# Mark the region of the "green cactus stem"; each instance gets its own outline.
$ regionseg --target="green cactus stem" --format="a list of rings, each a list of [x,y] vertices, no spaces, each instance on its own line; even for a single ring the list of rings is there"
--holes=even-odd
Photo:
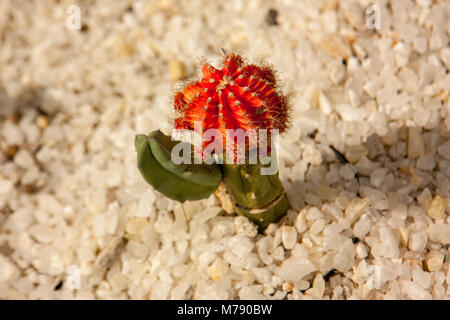
[[[223,164],[224,181],[235,205],[236,213],[245,216],[258,225],[261,231],[265,229],[270,223],[276,222],[286,213],[290,206],[282,185],[279,179],[278,173],[271,175],[262,175],[261,170],[262,164],[237,165],[235,164]]]
[[[176,164],[171,161],[171,150],[181,141],[173,141],[170,137],[163,134],[159,129],[151,133],[147,136],[140,134],[135,137],[135,145],[137,153],[138,168],[144,179],[158,191],[164,195],[174,200],[182,202],[189,200],[199,200],[209,197],[217,188],[222,178],[222,174],[220,169],[217,165],[197,164]]]

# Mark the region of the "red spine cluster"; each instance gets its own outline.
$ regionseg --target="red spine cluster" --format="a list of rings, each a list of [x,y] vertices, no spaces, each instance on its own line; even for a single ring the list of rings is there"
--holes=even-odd
[[[277,91],[276,78],[272,69],[267,66],[259,66],[252,64],[245,64],[241,56],[232,54],[225,55],[222,69],[217,69],[209,64],[204,64],[202,70],[202,80],[188,85],[180,92],[176,93],[174,99],[174,107],[177,113],[175,124],[175,129],[182,129],[195,130],[195,122],[201,122],[201,134],[211,128],[221,131],[225,144],[226,130],[231,129],[253,130],[264,129],[270,130],[278,129],[280,134],[286,130],[288,118],[288,105],[286,97]],[[211,142],[207,141],[203,145],[204,147]]]

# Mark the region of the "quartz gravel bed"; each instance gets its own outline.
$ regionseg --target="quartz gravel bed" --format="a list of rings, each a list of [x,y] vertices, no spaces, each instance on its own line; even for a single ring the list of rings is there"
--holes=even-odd
[[[225,1],[29,1],[0,0],[0,299],[446,299],[450,297],[450,101],[450,1],[415,0]],[[221,57],[221,47],[242,53],[251,61],[263,60],[276,67],[292,102],[292,126],[280,142],[280,177],[293,207],[282,220],[260,235],[248,219],[224,213],[215,195],[203,201],[180,204],[163,197],[144,182],[137,169],[133,142],[135,133],[147,133],[158,128],[170,133],[172,115],[171,96],[184,80],[197,78],[198,65],[206,59],[216,65]],[[71,30],[65,25],[69,16],[65,9],[72,4],[80,5],[81,30]],[[380,11],[380,29],[368,29],[366,7],[375,4]],[[336,155],[330,144],[345,156]]]

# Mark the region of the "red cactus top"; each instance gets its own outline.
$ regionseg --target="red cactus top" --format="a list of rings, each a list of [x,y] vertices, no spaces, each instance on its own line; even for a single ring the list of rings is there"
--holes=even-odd
[[[259,66],[252,64],[245,64],[241,56],[232,53],[225,56],[222,69],[217,69],[209,64],[204,64],[202,70],[202,80],[188,85],[180,92],[175,93],[174,100],[174,107],[177,113],[175,121],[175,128],[193,130],[200,128],[204,132],[209,129],[218,129],[222,134],[225,143],[226,130],[231,129],[251,130],[268,129],[269,133],[273,129],[278,129],[280,134],[286,130],[288,118],[288,105],[286,97],[279,93],[277,89],[276,78],[272,69],[267,66]],[[202,147],[206,147],[210,142],[205,140]],[[201,123],[201,126],[195,126],[195,122]]]

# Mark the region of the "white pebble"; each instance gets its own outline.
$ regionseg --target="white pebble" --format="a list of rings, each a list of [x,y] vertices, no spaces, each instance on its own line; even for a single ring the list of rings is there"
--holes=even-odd
[[[281,263],[281,266],[277,267],[274,273],[279,276],[282,280],[295,282],[300,280],[307,275],[316,270],[315,266],[308,259],[304,259],[294,256],[293,256]]]
[[[411,281],[403,280],[400,282],[402,290],[410,299],[417,300],[428,300],[432,299],[432,298],[431,294],[421,287]]]
[[[325,225],[325,221],[322,219],[318,219],[318,220],[314,222],[309,231],[310,234],[312,235],[316,235],[320,233],[323,229]]]
[[[367,247],[363,244],[362,243],[358,243],[355,250],[356,252],[356,257],[359,259],[365,259],[367,257],[368,253]]]
[[[378,188],[379,188],[385,177],[388,171],[388,169],[386,168],[380,168],[375,170],[374,170],[370,176],[370,183],[373,187]]]
[[[433,241],[438,242],[444,245],[450,244],[450,225],[448,224],[433,224],[428,227],[428,234],[429,238]]]
[[[426,231],[417,231],[419,232],[412,233],[409,238],[408,243],[408,248],[413,251],[419,251],[424,249],[427,243],[427,239],[428,239]]]
[[[438,147],[438,153],[446,159],[450,160],[450,141],[448,141]]]
[[[282,241],[283,245],[287,250],[292,249],[295,245],[297,241],[297,232],[293,227],[287,226],[283,226],[281,227]]]

